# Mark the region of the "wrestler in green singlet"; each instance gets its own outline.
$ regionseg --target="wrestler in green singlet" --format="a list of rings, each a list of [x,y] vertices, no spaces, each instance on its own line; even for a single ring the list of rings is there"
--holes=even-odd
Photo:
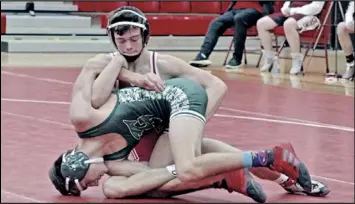
[[[156,131],[158,133],[162,133],[165,129],[169,127],[169,123],[171,118],[181,115],[190,115],[201,120],[205,124],[205,115],[208,99],[205,89],[200,85],[190,80],[181,78],[174,78],[166,81],[165,91],[161,92],[150,91],[137,87],[132,87],[116,90],[117,100],[116,104],[109,116],[100,124],[83,132],[78,132],[78,136],[83,139],[100,136],[111,133],[115,133],[119,134],[125,138],[127,142],[127,146],[123,149],[112,154],[103,156],[105,160],[113,160],[126,158],[132,149],[136,146],[143,135],[152,131]]]

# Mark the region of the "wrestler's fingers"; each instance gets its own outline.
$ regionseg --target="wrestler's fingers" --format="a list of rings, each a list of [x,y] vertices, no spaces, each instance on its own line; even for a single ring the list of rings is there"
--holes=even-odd
[[[152,75],[148,75],[148,79],[155,84],[156,88],[159,90],[156,90],[160,92],[164,91],[165,87],[165,82],[158,76],[154,74]]]
[[[146,80],[145,83],[145,84],[144,88],[148,90],[152,90],[155,91],[160,92],[160,90],[155,84],[155,83],[150,80]]]
[[[161,90],[161,92],[164,91],[165,87],[164,82],[158,81],[157,81],[155,85],[156,85],[160,92]]]

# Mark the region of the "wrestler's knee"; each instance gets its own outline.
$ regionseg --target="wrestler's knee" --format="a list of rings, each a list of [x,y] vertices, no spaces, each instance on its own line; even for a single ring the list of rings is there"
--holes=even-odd
[[[117,183],[115,180],[115,179],[110,178],[106,180],[102,187],[103,188],[103,192],[106,197],[109,198],[113,199],[118,198],[122,198],[126,197],[126,195],[127,189],[125,188],[121,185],[117,185]]]

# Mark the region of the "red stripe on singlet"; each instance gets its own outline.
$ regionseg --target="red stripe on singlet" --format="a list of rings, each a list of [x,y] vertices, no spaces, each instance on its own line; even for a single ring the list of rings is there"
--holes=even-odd
[[[155,63],[156,65],[155,60],[155,52],[153,52],[152,57],[152,66],[153,66],[152,70],[154,74],[158,73],[156,72],[156,68]]]

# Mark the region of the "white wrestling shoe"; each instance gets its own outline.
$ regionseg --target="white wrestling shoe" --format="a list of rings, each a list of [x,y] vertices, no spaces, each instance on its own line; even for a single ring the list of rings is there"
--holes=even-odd
[[[312,190],[310,193],[306,191],[297,183],[293,180],[289,178],[284,183],[280,184],[285,190],[293,194],[305,194],[311,196],[320,197],[324,197],[329,194],[331,190],[324,184],[316,180],[313,180],[312,178]]]

